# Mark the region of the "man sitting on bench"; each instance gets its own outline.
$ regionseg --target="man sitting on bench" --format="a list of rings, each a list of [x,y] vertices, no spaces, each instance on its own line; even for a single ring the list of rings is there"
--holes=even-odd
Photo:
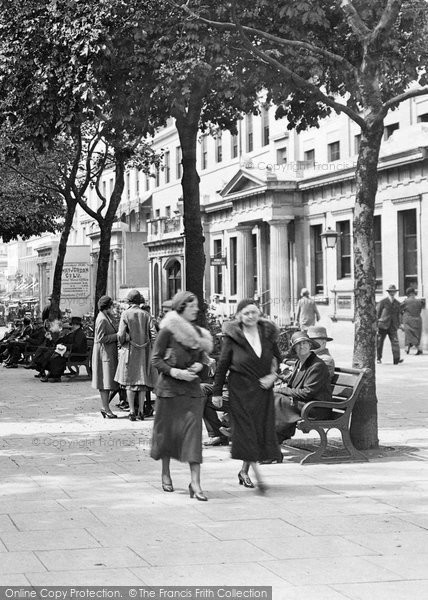
[[[299,331],[294,333],[291,339],[291,350],[296,354],[298,359],[286,385],[275,389],[275,423],[278,442],[281,443],[295,434],[296,424],[301,418],[301,411],[307,403],[314,400],[332,402],[332,393],[329,370],[325,362],[312,351],[319,348],[319,344],[309,337],[306,332]],[[309,416],[315,419],[331,419],[331,408],[317,408]]]
[[[87,342],[87,338],[82,328],[82,318],[77,316],[73,316],[70,321],[71,327],[71,332],[61,337],[59,341],[70,349],[71,359],[71,363],[86,359],[88,347]],[[67,373],[66,376],[74,376],[78,373],[73,370],[71,373]]]

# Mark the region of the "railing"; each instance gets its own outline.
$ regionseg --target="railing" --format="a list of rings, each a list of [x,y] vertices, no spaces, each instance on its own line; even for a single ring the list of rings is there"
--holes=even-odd
[[[160,217],[147,221],[148,225],[148,241],[152,241],[155,239],[159,240],[165,237],[177,237],[183,230],[182,216],[175,216],[173,217]]]

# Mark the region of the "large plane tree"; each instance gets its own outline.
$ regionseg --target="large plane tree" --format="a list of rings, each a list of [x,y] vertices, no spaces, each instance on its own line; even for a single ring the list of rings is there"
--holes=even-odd
[[[427,65],[428,61],[428,14],[426,1],[399,0],[279,0],[274,3],[264,0],[256,0],[250,3],[239,0],[201,1],[195,0],[181,4],[183,10],[211,30],[234,33],[230,43],[257,60],[262,68],[268,67],[271,75],[264,81],[271,97],[279,107],[278,115],[288,118],[290,128],[304,129],[318,124],[319,119],[333,112],[345,114],[361,128],[361,137],[355,174],[356,184],[353,233],[355,312],[354,366],[369,369],[365,390],[354,410],[351,431],[354,443],[360,450],[378,446],[377,405],[375,378],[375,339],[377,326],[375,306],[375,274],[373,228],[373,217],[378,183],[377,170],[379,154],[387,114],[405,100],[428,93]],[[219,4],[225,10],[222,18],[218,19]]]

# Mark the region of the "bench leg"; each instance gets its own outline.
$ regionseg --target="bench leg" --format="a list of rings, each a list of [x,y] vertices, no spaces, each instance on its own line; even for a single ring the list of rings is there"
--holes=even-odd
[[[364,461],[368,461],[368,458],[361,452],[355,448],[352,442],[350,435],[349,429],[343,429],[345,430],[340,430],[341,432],[343,444],[345,448],[351,457],[357,460]]]
[[[309,454],[300,461],[300,465],[319,462],[319,458],[320,459],[324,453],[327,447],[327,435],[323,428],[312,428],[317,431],[320,436],[320,445],[315,452]]]

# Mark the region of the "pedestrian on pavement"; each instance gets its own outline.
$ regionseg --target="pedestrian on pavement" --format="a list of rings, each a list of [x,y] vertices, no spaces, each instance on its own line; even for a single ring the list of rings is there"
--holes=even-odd
[[[257,462],[262,461],[281,460],[281,455],[275,435],[274,403],[273,396],[273,385],[277,377],[276,371],[281,358],[277,343],[279,331],[275,324],[261,317],[260,311],[253,299],[244,299],[237,304],[236,321],[226,322],[223,327],[224,338],[215,376],[212,402],[215,407],[221,408],[223,387],[228,370],[229,403],[232,426],[232,458],[244,461],[238,475],[239,484],[249,488],[255,487],[248,474],[251,465],[257,480],[258,487],[261,492],[265,491],[266,487],[260,477]]]
[[[327,334],[326,328],[322,326],[310,326],[307,331],[308,336],[319,344],[319,348],[312,351],[325,362],[329,370],[330,378],[332,380],[334,375],[335,369],[335,362],[329,351],[326,346],[327,342],[334,340],[330,337]]]
[[[174,492],[170,469],[170,458],[189,463],[191,479],[189,486],[189,496],[203,502],[208,500],[201,488],[200,475],[200,466],[202,462],[202,419],[204,407],[203,393],[201,387],[201,379],[208,371],[208,359],[207,354],[211,352],[213,347],[212,336],[208,331],[193,324],[199,311],[197,297],[187,290],[176,294],[172,300],[172,309],[164,318],[160,324],[160,329],[154,346],[153,363],[158,372],[158,380],[154,389],[157,397],[152,440],[151,456],[156,460],[162,459],[162,487],[165,492]]]
[[[114,323],[112,313],[113,301],[111,297],[105,295],[100,297],[98,304],[99,313],[96,318],[94,336],[94,343],[92,355],[92,387],[99,390],[102,404],[101,411],[103,418],[117,418],[117,415],[112,412],[109,405],[111,392],[118,389],[119,385],[114,379],[116,372],[118,361],[118,350],[117,346],[118,338],[117,329]]]
[[[115,379],[121,386],[125,386],[130,410],[129,417],[130,421],[136,421],[138,415],[138,420],[145,420],[142,411],[146,389],[153,387],[151,359],[150,319],[147,312],[141,309],[140,305],[145,302],[139,291],[134,289],[128,293],[127,300],[129,307],[121,314],[118,332],[119,351],[118,362]],[[136,404],[142,409],[136,414]]]
[[[391,284],[386,291],[388,295],[380,301],[376,310],[378,323],[377,344],[377,363],[381,364],[382,360],[383,348],[385,338],[388,334],[391,344],[394,365],[401,364],[404,360],[400,358],[400,350],[398,336],[397,334],[401,319],[400,315],[401,311],[401,304],[395,297],[398,290],[395,285]]]
[[[315,354],[315,350],[319,349],[319,344],[309,337],[308,333],[299,331],[294,333],[291,339],[291,349],[298,357],[293,371],[285,386],[275,389],[275,412],[276,432],[278,436],[278,443],[290,438],[295,434],[296,423],[301,419],[302,411],[306,404],[311,401],[332,402],[332,392],[329,371],[325,362]],[[319,419],[331,419],[331,408],[315,408],[310,413],[310,418]]]
[[[299,326],[301,331],[306,331],[310,326],[314,326],[319,319],[320,321],[320,315],[318,309],[314,300],[310,297],[308,288],[302,288],[301,293],[301,297],[297,305],[296,321]]]
[[[412,286],[406,289],[406,299],[401,303],[402,325],[404,329],[405,339],[406,353],[409,354],[411,347],[415,347],[416,351],[416,355],[421,355],[422,351],[420,347],[422,328],[421,312],[424,307],[424,300],[416,298],[416,291]]]

